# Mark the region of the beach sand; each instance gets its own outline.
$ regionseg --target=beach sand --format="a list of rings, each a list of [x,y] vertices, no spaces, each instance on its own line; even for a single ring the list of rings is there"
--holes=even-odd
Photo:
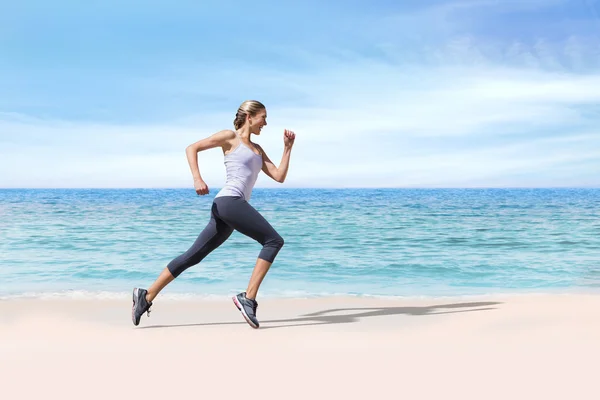
[[[535,295],[429,299],[328,298],[308,299],[259,299],[258,315],[262,327],[256,331],[248,326],[230,300],[173,300],[157,298],[149,318],[145,314],[138,328],[130,322],[131,300],[16,299],[0,301],[0,396],[4,399],[192,399],[580,399],[600,399],[600,387],[597,381],[600,356],[600,295],[570,294],[566,295]]]

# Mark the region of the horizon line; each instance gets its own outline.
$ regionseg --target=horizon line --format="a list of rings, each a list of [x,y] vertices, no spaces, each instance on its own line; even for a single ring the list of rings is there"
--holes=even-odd
[[[488,186],[463,186],[459,187],[441,186],[406,186],[384,187],[297,187],[255,187],[254,190],[295,190],[299,189],[326,190],[394,190],[400,189],[404,190],[417,189],[435,189],[442,190],[459,189],[463,190],[472,189],[488,190],[493,189],[582,189],[600,189],[600,185],[596,186]],[[172,187],[0,187],[0,190],[189,190],[193,191],[194,187],[177,187]],[[212,190],[216,192],[223,188],[219,187]]]

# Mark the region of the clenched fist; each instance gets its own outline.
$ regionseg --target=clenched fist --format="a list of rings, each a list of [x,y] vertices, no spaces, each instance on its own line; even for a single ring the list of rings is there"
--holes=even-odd
[[[290,148],[293,146],[295,138],[295,134],[293,131],[285,129],[284,132],[284,145],[286,148]]]
[[[194,182],[194,186],[195,190],[198,195],[205,195],[209,193],[209,189],[205,182],[201,179],[195,179]]]

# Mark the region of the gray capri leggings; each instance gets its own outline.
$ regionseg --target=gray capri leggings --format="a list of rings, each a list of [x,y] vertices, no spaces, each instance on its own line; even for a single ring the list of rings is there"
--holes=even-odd
[[[167,267],[175,278],[188,268],[199,263],[210,253],[224,242],[232,233],[234,229],[264,245],[258,257],[272,263],[285,242],[283,239],[256,209],[241,197],[228,196],[214,198],[211,210],[211,219],[207,225],[190,248],[184,253],[172,260]]]

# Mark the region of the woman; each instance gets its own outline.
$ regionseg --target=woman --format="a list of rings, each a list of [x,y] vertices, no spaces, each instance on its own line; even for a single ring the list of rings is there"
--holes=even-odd
[[[210,220],[189,250],[172,260],[148,289],[134,288],[133,294],[132,318],[134,325],[138,325],[141,317],[146,311],[149,315],[153,300],[164,287],[188,268],[199,263],[230,236],[234,229],[264,245],[260,252],[246,291],[232,297],[234,303],[250,326],[257,329],[259,325],[256,314],[258,304],[255,299],[260,285],[263,279],[284,243],[283,239],[273,228],[248,202],[260,170],[277,182],[284,182],[287,174],[291,152],[295,138],[295,132],[284,130],[284,153],[279,167],[275,166],[263,150],[261,146],[251,141],[251,134],[259,135],[266,122],[267,115],[265,106],[258,101],[250,100],[242,103],[237,112],[234,122],[235,131],[226,129],[186,147],[186,153],[193,177],[195,190],[198,195],[206,195],[210,191],[201,176],[198,165],[198,152],[219,146],[223,150],[227,176],[226,183],[213,200]]]

